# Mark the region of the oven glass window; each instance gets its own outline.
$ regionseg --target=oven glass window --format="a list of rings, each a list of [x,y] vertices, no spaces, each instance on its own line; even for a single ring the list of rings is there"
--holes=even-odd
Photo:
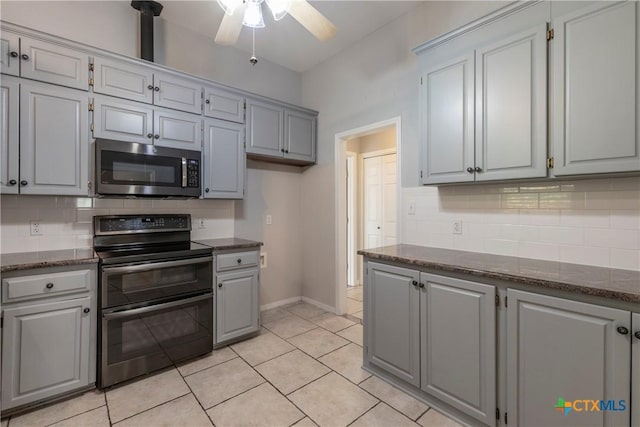
[[[144,302],[184,294],[210,290],[212,286],[212,264],[210,260],[199,262],[195,259],[191,264],[174,266],[171,262],[163,262],[135,265],[126,270],[103,268],[102,285],[102,307],[107,308]]]
[[[101,154],[101,182],[104,184],[127,185],[149,186],[182,187],[182,162],[180,158],[128,153],[103,150]]]

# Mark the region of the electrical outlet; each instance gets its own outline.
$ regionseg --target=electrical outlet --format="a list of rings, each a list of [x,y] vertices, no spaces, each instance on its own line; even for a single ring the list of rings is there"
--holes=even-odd
[[[204,219],[203,218],[199,218],[197,221],[198,227],[200,229],[205,229],[206,227],[206,223]]]
[[[267,267],[267,254],[265,251],[264,253],[260,253],[260,268],[264,268],[263,269]]]
[[[452,230],[453,234],[462,234],[462,221],[460,220],[454,220]]]
[[[31,221],[30,224],[30,234],[33,235],[42,235],[42,230],[41,226],[40,221]]]
[[[267,225],[271,225],[272,223],[272,215],[268,214],[266,216],[266,223]]]
[[[408,206],[408,215],[415,215],[415,202],[414,200],[410,200]]]

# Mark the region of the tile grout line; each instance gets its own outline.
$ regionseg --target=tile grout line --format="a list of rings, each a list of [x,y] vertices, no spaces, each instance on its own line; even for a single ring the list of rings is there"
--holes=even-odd
[[[382,400],[379,400],[376,404],[359,416],[348,424],[347,425],[346,427],[348,427],[364,416],[368,413],[372,411],[382,403]]]
[[[236,356],[229,359],[223,361],[201,369],[185,375],[182,374],[178,368],[178,371],[184,380],[185,379],[193,375],[204,371],[211,368],[218,366],[222,364],[230,361],[237,358],[237,356]]]
[[[173,398],[164,402],[158,404],[152,407],[146,409],[142,411],[131,415],[124,418],[120,420],[115,423],[112,423],[110,418],[109,418],[111,426],[115,425],[124,421],[135,417],[139,415],[150,411],[166,404],[172,402],[188,395],[193,394],[190,388],[190,392],[184,394]]]

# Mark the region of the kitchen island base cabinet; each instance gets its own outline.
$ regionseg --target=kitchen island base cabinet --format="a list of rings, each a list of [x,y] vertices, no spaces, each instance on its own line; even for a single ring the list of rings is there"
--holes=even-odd
[[[509,289],[507,313],[507,391],[509,424],[521,426],[574,426],[629,426],[630,414],[630,313],[627,311]],[[553,409],[555,405],[584,399],[613,401],[617,410],[597,411],[579,411],[580,405],[564,415]],[[620,407],[619,401],[625,401],[626,410]]]
[[[89,385],[90,361],[90,327],[91,321],[89,310],[91,305],[90,296],[71,300],[4,309],[2,376],[2,410],[56,396]]]
[[[366,341],[366,351],[368,361],[415,386],[420,386],[419,288],[417,286],[420,274],[414,270],[369,262],[366,267],[367,314],[365,321],[367,334]]]
[[[640,313],[634,313],[632,316],[632,329],[633,333],[632,342],[632,397],[638,402],[640,402]],[[638,408],[639,403],[630,409],[632,417],[631,422],[631,426],[640,426],[640,408]]]
[[[249,269],[218,274],[216,282],[216,336],[214,346],[228,343],[258,332],[260,328],[259,319],[259,268]]]

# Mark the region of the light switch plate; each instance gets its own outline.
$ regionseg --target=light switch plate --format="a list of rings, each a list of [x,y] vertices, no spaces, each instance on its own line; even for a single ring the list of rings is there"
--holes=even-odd
[[[415,202],[414,200],[410,200],[408,206],[408,215],[415,215]]]
[[[266,223],[267,225],[271,225],[272,223],[272,215],[268,214],[266,216]]]

